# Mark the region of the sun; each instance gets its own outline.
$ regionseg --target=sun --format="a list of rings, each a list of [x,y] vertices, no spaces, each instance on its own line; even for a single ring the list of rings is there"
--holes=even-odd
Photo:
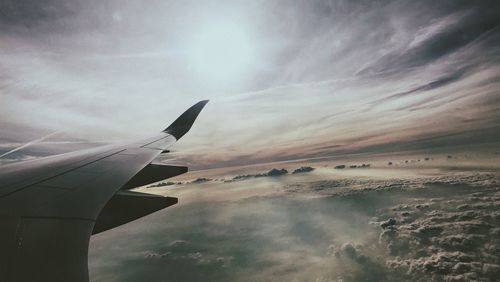
[[[241,27],[231,22],[225,23],[214,23],[204,26],[194,34],[192,39],[187,49],[189,65],[190,69],[198,75],[205,79],[215,83],[240,81],[244,79],[255,60],[255,54],[254,45],[247,32]]]

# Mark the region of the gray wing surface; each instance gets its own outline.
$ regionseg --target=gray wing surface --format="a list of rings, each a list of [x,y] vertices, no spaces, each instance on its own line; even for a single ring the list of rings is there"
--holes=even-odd
[[[91,235],[113,228],[177,203],[176,198],[134,192],[128,190],[187,172],[187,167],[156,164],[152,163],[155,158],[185,134],[191,127],[200,112],[208,101],[201,101],[186,111],[166,129],[159,134],[147,139],[127,144],[111,145],[7,165],[0,167],[0,281],[88,281],[88,246]]]

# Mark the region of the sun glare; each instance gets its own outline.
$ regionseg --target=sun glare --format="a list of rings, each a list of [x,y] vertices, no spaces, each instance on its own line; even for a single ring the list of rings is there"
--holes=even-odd
[[[214,24],[204,27],[195,34],[188,49],[188,57],[191,70],[203,78],[219,84],[221,81],[228,82],[242,81],[250,68],[255,57],[253,45],[247,33],[241,28],[231,23],[221,23],[219,24]]]

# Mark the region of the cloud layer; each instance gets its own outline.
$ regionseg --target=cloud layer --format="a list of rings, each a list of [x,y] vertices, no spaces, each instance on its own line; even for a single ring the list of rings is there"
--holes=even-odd
[[[166,280],[187,281],[435,281],[478,279],[493,279],[499,270],[498,246],[499,214],[496,208],[499,200],[498,173],[470,172],[438,173],[436,169],[420,170],[411,174],[401,169],[395,173],[397,178],[383,177],[380,170],[371,177],[363,174],[364,170],[352,170],[362,175],[352,175],[343,170],[340,174],[331,167],[328,174],[318,169],[307,174],[291,175],[274,178],[264,177],[229,183],[215,183],[189,184],[182,187],[154,188],[171,196],[180,196],[180,204],[137,221],[93,237],[89,261],[92,279],[100,281],[162,281]]]

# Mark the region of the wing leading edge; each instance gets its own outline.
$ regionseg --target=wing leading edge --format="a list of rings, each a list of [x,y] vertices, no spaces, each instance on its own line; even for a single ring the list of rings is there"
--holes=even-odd
[[[166,197],[129,191],[130,189],[187,172],[186,167],[151,164],[155,158],[189,131],[196,118],[208,101],[201,101],[190,108],[158,135],[148,139],[128,144],[120,144],[65,154],[2,166],[0,173],[0,281],[88,281],[88,247],[90,236],[126,223],[156,211],[177,203],[177,198]]]

